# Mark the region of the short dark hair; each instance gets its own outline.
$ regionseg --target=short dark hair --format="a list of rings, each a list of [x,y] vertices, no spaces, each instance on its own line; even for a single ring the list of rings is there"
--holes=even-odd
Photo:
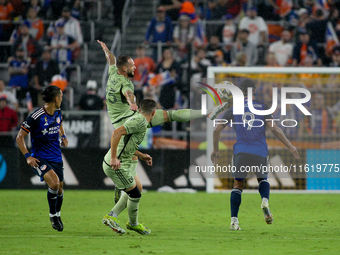
[[[47,103],[52,102],[55,98],[61,94],[61,89],[58,87],[53,85],[49,85],[51,86],[46,87],[44,91],[42,93],[42,99]]]
[[[156,109],[157,105],[155,101],[150,99],[146,99],[142,100],[140,104],[140,108],[142,113],[151,113]]]
[[[127,64],[129,59],[132,59],[130,56],[122,55],[118,57],[117,62],[117,68],[119,68],[119,69],[126,65]]]
[[[243,80],[242,80],[239,86],[243,93],[247,93],[247,88],[249,87],[256,88],[254,81],[248,78],[247,78]]]

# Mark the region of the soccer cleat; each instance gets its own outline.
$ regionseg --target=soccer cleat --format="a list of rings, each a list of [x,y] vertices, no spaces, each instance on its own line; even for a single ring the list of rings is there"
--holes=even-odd
[[[270,211],[269,206],[267,202],[262,202],[261,206],[264,216],[265,220],[267,224],[272,224],[273,220],[273,216]]]
[[[132,230],[142,235],[146,235],[151,233],[151,230],[150,229],[146,227],[141,224],[139,224],[136,226],[131,226],[129,222],[128,221],[126,225],[127,229]]]
[[[115,194],[114,198],[115,204],[117,204],[121,196],[121,190],[119,190],[116,186],[115,189]]]
[[[119,234],[124,234],[125,232],[125,230],[119,226],[117,218],[107,215],[105,215],[103,219],[103,225],[104,223],[107,227],[108,226],[114,231]]]
[[[53,229],[57,230],[58,231],[63,231],[63,227],[60,222],[57,216],[52,216],[54,217],[50,217],[50,219]]]
[[[230,229],[233,230],[241,230],[241,228],[239,226],[239,222],[237,221],[231,220]]]
[[[210,113],[207,117],[211,120],[213,120],[217,118],[220,113],[224,111],[228,108],[229,104],[230,103],[226,102],[221,105],[214,107]]]
[[[59,231],[63,231],[63,226],[64,228],[63,223],[59,215],[58,219],[60,223],[61,227],[61,230]]]

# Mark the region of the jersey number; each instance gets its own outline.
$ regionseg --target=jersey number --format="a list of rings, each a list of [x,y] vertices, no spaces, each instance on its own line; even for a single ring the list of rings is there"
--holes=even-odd
[[[243,122],[248,124],[247,130],[251,130],[253,123],[255,119],[255,115],[253,113],[249,112],[245,112],[242,117]],[[250,120],[247,120],[247,116],[250,116]]]

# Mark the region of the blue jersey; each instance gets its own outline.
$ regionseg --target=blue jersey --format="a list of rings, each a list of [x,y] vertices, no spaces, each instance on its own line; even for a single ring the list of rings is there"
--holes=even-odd
[[[273,119],[273,115],[258,115],[251,112],[248,107],[248,100],[249,99],[245,98],[244,107],[244,115],[233,115],[233,107],[229,108],[224,115],[223,119],[228,120],[228,124],[232,123],[237,135],[237,142],[233,145],[234,151],[234,155],[237,155],[239,153],[247,153],[259,155],[263,157],[267,157],[268,153],[268,147],[266,141],[266,137],[265,132],[267,121]],[[253,100],[253,105],[255,109],[260,110],[264,110],[269,109],[268,106],[260,102]]]
[[[32,146],[31,155],[39,159],[43,159],[47,161],[56,162],[62,162],[62,158],[60,146],[59,135],[60,126],[62,121],[61,109],[56,110],[54,114],[50,115],[46,112],[44,108],[40,108],[30,115],[25,122],[21,125],[21,129],[26,132],[31,134],[31,140]]]

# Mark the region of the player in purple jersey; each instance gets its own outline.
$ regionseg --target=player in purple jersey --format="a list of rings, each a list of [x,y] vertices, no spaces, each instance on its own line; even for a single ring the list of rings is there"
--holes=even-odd
[[[231,193],[230,201],[231,209],[231,230],[240,230],[238,218],[238,213],[241,202],[241,198],[245,177],[246,179],[247,171],[251,167],[257,167],[256,174],[259,185],[259,190],[262,200],[261,207],[267,224],[273,223],[273,217],[269,209],[268,201],[269,201],[270,186],[267,180],[268,174],[264,167],[268,165],[268,147],[266,141],[266,136],[265,131],[268,126],[276,138],[280,140],[297,159],[300,158],[297,149],[291,144],[282,131],[274,122],[272,115],[258,115],[251,112],[248,107],[248,100],[252,100],[254,108],[258,110],[265,110],[269,108],[266,105],[253,99],[245,97],[244,110],[244,115],[233,115],[233,107],[229,108],[224,115],[223,121],[228,120],[227,124],[218,124],[215,129],[213,135],[214,150],[211,155],[211,161],[216,164],[220,156],[218,146],[221,132],[228,124],[232,122],[237,135],[237,140],[233,147],[234,151],[232,162],[235,167],[234,180],[234,187]],[[252,87],[255,93],[255,83],[249,79],[245,79],[240,84],[240,90],[246,95],[248,87]],[[262,122],[264,126],[260,126],[258,122]],[[252,124],[256,121],[256,124]]]
[[[64,177],[63,172],[63,164],[60,146],[67,147],[68,143],[62,123],[62,117],[60,107],[62,101],[63,93],[57,86],[48,86],[42,93],[45,103],[43,107],[34,112],[24,121],[18,134],[16,140],[19,147],[26,159],[27,163],[38,176],[47,183],[48,187],[47,197],[50,211],[50,220],[53,228],[59,231],[63,231],[63,224],[60,217],[60,212],[63,200],[63,181]],[[30,132],[32,146],[31,153],[29,153],[24,139]]]

